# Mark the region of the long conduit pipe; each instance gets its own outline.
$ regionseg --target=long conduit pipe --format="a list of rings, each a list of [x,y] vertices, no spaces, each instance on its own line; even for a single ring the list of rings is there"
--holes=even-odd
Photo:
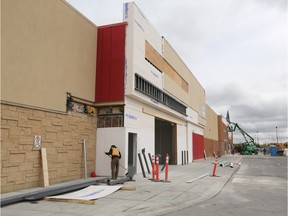
[[[84,161],[84,171],[85,179],[87,179],[87,166],[86,151],[86,141],[84,138],[83,143],[83,147]]]

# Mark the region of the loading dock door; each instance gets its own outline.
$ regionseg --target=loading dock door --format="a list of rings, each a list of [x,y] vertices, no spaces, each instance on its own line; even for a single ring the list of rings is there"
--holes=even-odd
[[[159,154],[162,156],[158,159],[160,164],[164,164],[165,163],[165,159],[166,153],[168,153],[170,158],[169,163],[172,164],[176,164],[177,162],[177,150],[176,135],[177,133],[176,128],[176,124],[175,124],[171,122],[156,118],[155,119],[155,154]]]
[[[203,135],[198,134],[194,133],[192,134],[192,138],[193,146],[192,144],[193,152],[193,160],[201,159],[204,158],[204,139]]]

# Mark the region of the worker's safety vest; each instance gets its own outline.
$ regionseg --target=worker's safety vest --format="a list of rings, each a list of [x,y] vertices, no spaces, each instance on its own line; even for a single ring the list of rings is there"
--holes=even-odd
[[[120,156],[118,148],[112,148],[112,156],[116,156],[119,157]]]

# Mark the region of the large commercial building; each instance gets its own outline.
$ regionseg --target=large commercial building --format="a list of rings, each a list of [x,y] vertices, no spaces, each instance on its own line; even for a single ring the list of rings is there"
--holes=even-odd
[[[157,33],[149,21],[137,6],[133,3],[124,3],[123,23],[99,27],[98,32],[98,42],[96,88],[96,102],[103,105],[99,112],[96,145],[97,149],[96,160],[96,170],[99,175],[109,175],[109,158],[105,158],[103,151],[107,150],[112,143],[120,147],[123,157],[122,162],[125,167],[135,166],[137,173],[141,172],[137,156],[144,148],[146,153],[163,155],[159,162],[164,162],[166,153],[170,155],[170,164],[182,164],[183,154],[187,162],[204,157],[204,130],[206,123],[206,111],[205,90],[165,38]]]
[[[50,184],[83,178],[95,170],[97,176],[110,176],[110,158],[103,153],[113,145],[118,146],[122,154],[121,167],[135,167],[137,173],[142,172],[138,157],[145,150],[146,155],[161,154],[160,163],[164,163],[166,152],[170,157],[170,164],[178,165],[188,163],[206,156],[212,156],[214,152],[220,156],[227,150],[227,132],[221,116],[217,115],[206,103],[205,90],[166,39],[158,33],[138,7],[133,3],[125,3],[123,9],[123,22],[99,27],[92,23],[63,0],[24,0],[1,0],[1,26],[2,30],[1,43],[2,60],[1,71],[1,194],[27,188],[43,186],[43,175],[40,148],[47,148],[48,176]],[[120,175],[124,175],[125,170],[121,168]]]

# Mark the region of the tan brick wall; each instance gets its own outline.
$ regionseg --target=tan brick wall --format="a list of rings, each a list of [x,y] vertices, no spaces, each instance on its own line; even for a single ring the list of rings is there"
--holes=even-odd
[[[216,156],[219,149],[219,142],[217,140],[207,139],[209,138],[204,138],[204,148],[206,152],[206,157],[211,157],[215,156],[213,154],[215,151]]]
[[[1,104],[1,193],[10,192],[30,188],[43,186],[42,162],[41,161],[40,149],[33,149],[35,135],[40,135],[42,139],[41,146],[47,150],[47,154],[49,177],[50,185],[61,182],[77,179],[84,178],[83,139],[86,139],[87,157],[87,171],[88,175],[95,170],[96,140],[96,117],[73,113],[68,114],[57,113],[16,106]]]

